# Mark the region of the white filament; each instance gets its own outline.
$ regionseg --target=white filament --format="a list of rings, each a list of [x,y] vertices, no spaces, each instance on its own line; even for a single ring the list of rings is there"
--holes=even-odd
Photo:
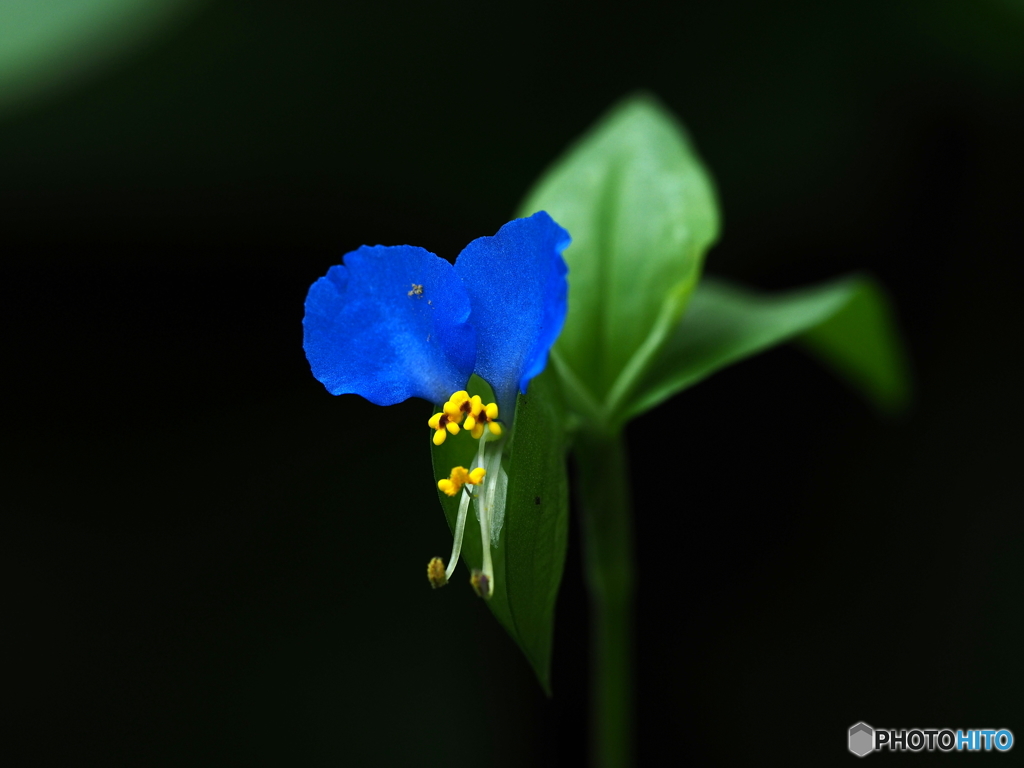
[[[450,580],[460,557],[469,503],[469,494],[462,490],[459,509],[455,528],[452,552],[445,572],[446,580]]]
[[[489,471],[484,477],[484,488],[475,496],[477,515],[480,525],[483,560],[482,565],[482,572],[487,581],[488,592],[482,596],[488,598],[494,589],[494,578],[491,551],[489,505],[483,500],[488,494],[488,489],[497,483],[488,480]],[[477,467],[485,466],[485,455],[486,433],[479,438],[478,452],[473,464]]]

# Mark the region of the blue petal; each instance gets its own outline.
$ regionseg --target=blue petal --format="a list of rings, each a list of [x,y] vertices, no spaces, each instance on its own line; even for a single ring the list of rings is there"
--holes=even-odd
[[[525,394],[529,380],[544,370],[550,348],[562,329],[567,309],[567,267],[561,254],[570,242],[570,235],[541,210],[528,218],[514,220],[503,226],[495,236],[476,239],[465,248],[456,261],[455,268],[469,295],[472,308],[470,320],[477,333],[476,373],[489,382],[499,398],[499,408],[506,412],[513,407],[517,389]]]
[[[442,403],[454,392],[464,388],[473,370],[475,355],[475,333],[467,322],[471,307],[465,290],[450,263],[421,248],[410,246],[364,246],[344,256],[344,266],[334,266],[310,288],[305,304],[304,349],[314,375],[333,394],[356,393],[379,405],[392,405],[414,396]]]

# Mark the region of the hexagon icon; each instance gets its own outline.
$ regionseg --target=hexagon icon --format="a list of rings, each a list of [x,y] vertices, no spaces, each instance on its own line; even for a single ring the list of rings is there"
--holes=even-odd
[[[874,731],[872,727],[860,721],[849,729],[849,740],[848,745],[851,752],[859,757],[862,757],[873,751],[873,737]]]

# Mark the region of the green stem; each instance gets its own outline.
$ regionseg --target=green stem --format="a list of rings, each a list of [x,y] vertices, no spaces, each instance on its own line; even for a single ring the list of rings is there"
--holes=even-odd
[[[632,536],[627,454],[621,433],[583,431],[577,435],[574,450],[578,472],[578,497],[581,503],[583,524],[585,573],[592,603],[592,709],[591,714],[592,764],[601,768],[622,768],[632,763],[631,611],[633,588]]]

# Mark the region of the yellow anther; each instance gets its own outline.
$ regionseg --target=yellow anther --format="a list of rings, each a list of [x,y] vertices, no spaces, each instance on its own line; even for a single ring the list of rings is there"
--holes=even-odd
[[[485,599],[489,599],[491,595],[490,582],[486,574],[479,570],[474,569],[472,572],[470,582],[477,595]]]
[[[442,407],[442,411],[433,415],[428,422],[429,426],[435,430],[433,441],[435,445],[440,446],[446,438],[446,432],[456,436],[462,428],[470,431],[473,437],[478,439],[483,435],[485,426],[494,436],[501,436],[502,427],[497,423],[499,410],[496,403],[484,404],[479,395],[470,396],[464,389],[454,393]]]
[[[449,496],[455,496],[462,488],[465,484],[474,485],[480,484],[483,480],[486,472],[483,468],[477,468],[471,471],[467,471],[465,467],[459,466],[453,468],[449,478],[438,480],[438,488],[444,493]]]
[[[449,418],[457,423],[461,423],[463,418],[470,410],[469,405],[470,397],[464,389],[460,391],[455,392],[443,406],[443,411]]]
[[[455,435],[459,433],[460,429],[459,424],[451,420],[447,414],[442,412],[434,414],[428,421],[428,426],[435,430],[433,441],[434,445],[439,446],[444,442],[446,436],[446,432]]]
[[[497,422],[499,411],[496,403],[484,404],[480,396],[474,395],[469,402],[469,411],[464,423],[464,428],[470,431],[473,438],[478,439],[482,436],[485,425],[493,435],[498,436],[502,433],[501,426]]]
[[[429,562],[427,568],[427,576],[432,588],[436,589],[443,586],[448,582],[444,563],[440,557],[434,557]]]

